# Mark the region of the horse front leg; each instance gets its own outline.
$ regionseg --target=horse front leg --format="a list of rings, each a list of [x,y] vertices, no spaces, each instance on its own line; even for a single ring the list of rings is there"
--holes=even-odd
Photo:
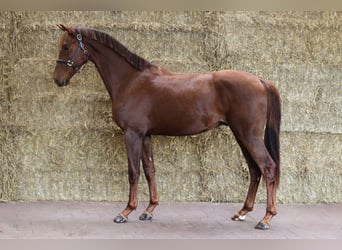
[[[142,149],[142,160],[144,172],[148,184],[150,199],[149,204],[145,211],[143,213],[139,218],[140,220],[145,221],[151,220],[153,216],[152,212],[158,204],[158,197],[156,184],[155,177],[155,170],[152,152],[151,137],[149,136],[145,136],[143,140]]]
[[[129,196],[129,200],[127,206],[119,215],[114,218],[114,223],[124,223],[128,221],[128,216],[131,212],[135,210],[138,204],[137,192],[138,188],[138,184],[140,173],[140,162],[142,151],[142,136],[131,130],[125,131],[125,142],[128,161],[129,187],[130,186]]]

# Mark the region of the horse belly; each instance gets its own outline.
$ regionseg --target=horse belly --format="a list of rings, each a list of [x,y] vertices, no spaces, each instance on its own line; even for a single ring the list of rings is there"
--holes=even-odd
[[[197,106],[192,106],[185,111],[184,109],[179,109],[172,107],[164,111],[154,113],[151,125],[151,133],[161,135],[179,136],[192,135],[200,133],[208,130],[219,125],[221,120],[217,113],[218,112],[207,112],[209,111],[199,109]]]
[[[182,77],[174,76],[171,78],[161,79],[152,86],[149,93],[154,93],[149,95],[150,105],[149,119],[151,122],[151,131],[155,134],[177,136],[198,134],[219,125],[223,117],[219,115],[219,109],[217,94],[212,85],[212,74],[200,74],[196,75],[186,75]]]

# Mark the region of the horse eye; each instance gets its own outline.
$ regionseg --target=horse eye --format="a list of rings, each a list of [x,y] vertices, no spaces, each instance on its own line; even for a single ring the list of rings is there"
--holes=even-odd
[[[68,51],[70,47],[68,46],[70,45],[63,45],[62,48],[64,51]]]

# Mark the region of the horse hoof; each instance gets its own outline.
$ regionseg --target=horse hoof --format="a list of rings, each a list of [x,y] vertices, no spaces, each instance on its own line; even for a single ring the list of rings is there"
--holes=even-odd
[[[152,219],[152,215],[146,212],[144,212],[139,218],[139,220],[144,221],[150,221]]]
[[[245,221],[246,215],[234,215],[231,219],[234,221]]]
[[[270,228],[270,226],[269,225],[265,223],[259,222],[255,227],[255,229],[264,230],[269,230]]]
[[[119,215],[115,217],[114,220],[115,223],[126,223],[128,220],[129,219],[121,215]]]

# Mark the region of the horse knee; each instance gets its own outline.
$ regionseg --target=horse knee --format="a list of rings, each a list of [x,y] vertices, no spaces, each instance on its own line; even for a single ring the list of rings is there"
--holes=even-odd
[[[144,167],[143,170],[144,168],[144,173],[147,180],[147,181],[151,181],[155,174],[155,169],[151,167]]]
[[[138,168],[137,172],[136,170],[129,170],[129,183],[132,185],[137,184],[138,181],[140,176],[140,172]]]
[[[250,182],[258,184],[259,183],[261,178],[261,174],[257,176],[252,176],[251,174],[251,177]]]

